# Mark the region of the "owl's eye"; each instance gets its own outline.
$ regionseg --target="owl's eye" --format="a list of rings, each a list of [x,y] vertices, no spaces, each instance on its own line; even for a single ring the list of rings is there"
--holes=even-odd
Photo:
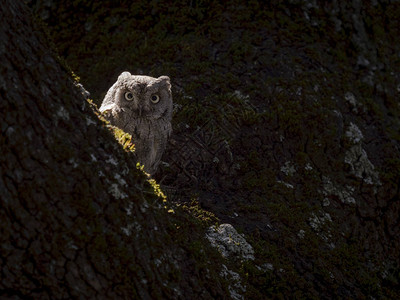
[[[126,92],[124,95],[125,99],[128,101],[132,101],[134,97],[133,95],[134,94],[130,92]]]
[[[160,97],[157,95],[152,95],[151,98],[151,102],[155,104],[159,102],[160,101]]]

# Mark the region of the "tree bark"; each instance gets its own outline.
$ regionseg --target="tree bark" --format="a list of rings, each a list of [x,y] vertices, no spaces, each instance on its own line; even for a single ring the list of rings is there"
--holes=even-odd
[[[207,285],[203,283],[208,275],[196,274],[199,270],[189,253],[173,242],[176,218],[167,213],[161,198],[156,195],[146,176],[136,168],[136,162],[131,154],[124,151],[96,115],[74,85],[69,75],[60,65],[46,40],[33,20],[30,12],[21,1],[5,0],[0,7],[0,93],[1,154],[0,159],[0,225],[0,298],[27,299],[102,298],[106,299],[127,298],[136,299],[179,298],[184,299],[191,295],[195,298],[211,298]],[[217,279],[213,284],[213,297],[222,297],[224,289]],[[181,275],[188,272],[194,272],[190,284],[188,276]]]

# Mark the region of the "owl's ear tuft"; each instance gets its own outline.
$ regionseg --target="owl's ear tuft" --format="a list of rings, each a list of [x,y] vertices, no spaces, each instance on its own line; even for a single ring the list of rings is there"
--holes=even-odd
[[[170,83],[170,78],[167,76],[161,76],[157,78],[159,79],[158,80],[161,82],[165,81],[166,82]]]
[[[168,90],[169,89],[171,88],[170,79],[168,76],[161,76],[157,78],[157,81],[166,86],[167,86]]]
[[[123,72],[119,75],[118,80],[122,80],[123,79],[128,78],[132,75],[128,72],[126,71],[124,72]]]

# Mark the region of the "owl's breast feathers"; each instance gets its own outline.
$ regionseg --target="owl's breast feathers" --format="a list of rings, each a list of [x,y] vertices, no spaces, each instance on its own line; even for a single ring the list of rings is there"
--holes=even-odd
[[[135,126],[130,126],[125,130],[132,135],[135,144],[136,154],[140,163],[141,163],[145,166],[145,170],[151,174],[155,172],[161,160],[162,155],[166,147],[168,139],[172,131],[171,123],[158,122],[153,120],[152,121],[143,119],[136,123]]]

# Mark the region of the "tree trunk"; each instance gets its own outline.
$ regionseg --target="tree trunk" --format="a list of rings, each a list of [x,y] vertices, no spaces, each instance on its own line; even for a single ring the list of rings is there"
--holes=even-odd
[[[136,168],[136,163],[131,153],[125,152],[98,118],[74,85],[70,77],[60,65],[46,40],[32,19],[30,12],[21,1],[5,0],[0,7],[0,55],[1,59],[0,84],[1,97],[0,102],[1,146],[0,169],[1,220],[0,249],[0,297],[19,299],[103,298],[107,299],[126,298],[136,299],[179,298],[186,299],[190,294],[195,298],[210,298],[205,278],[211,275],[196,274],[202,270],[192,260],[189,253],[174,244],[177,217],[167,212],[161,198],[156,195],[146,176]],[[213,284],[213,297],[221,297],[224,290],[217,280]],[[193,271],[193,278],[189,284],[189,276],[181,275]]]

